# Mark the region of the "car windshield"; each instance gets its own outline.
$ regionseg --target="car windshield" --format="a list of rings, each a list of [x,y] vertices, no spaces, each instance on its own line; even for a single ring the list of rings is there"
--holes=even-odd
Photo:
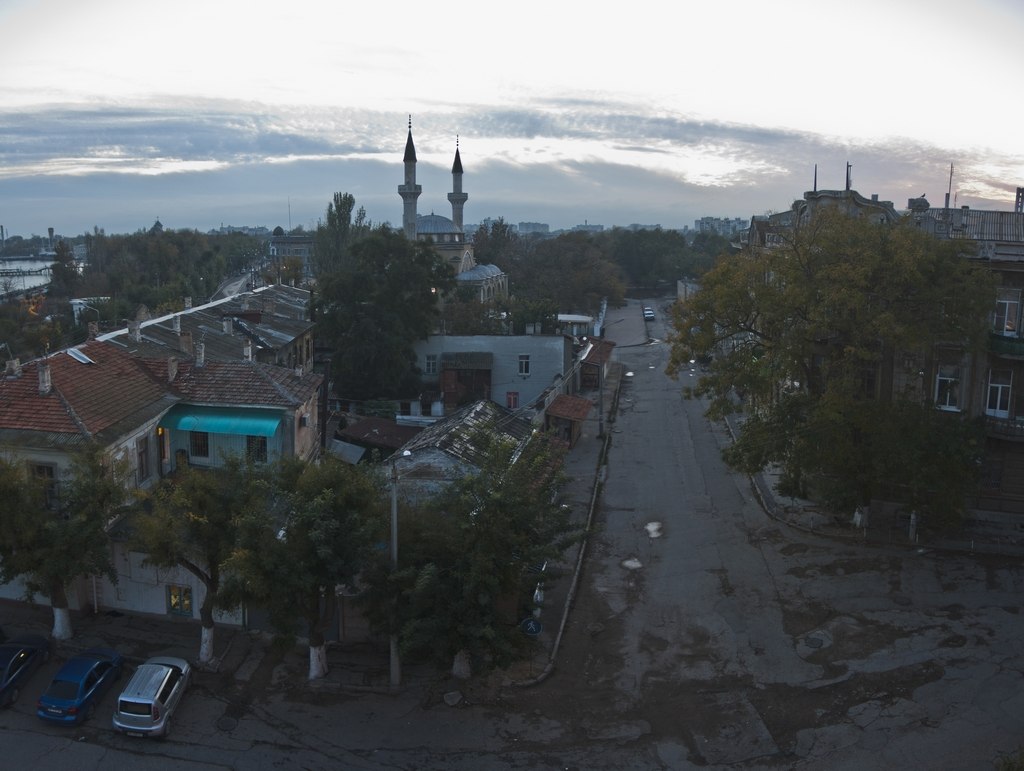
[[[54,699],[65,700],[71,700],[77,697],[79,689],[79,683],[65,680],[54,680],[46,692],[46,696]]]

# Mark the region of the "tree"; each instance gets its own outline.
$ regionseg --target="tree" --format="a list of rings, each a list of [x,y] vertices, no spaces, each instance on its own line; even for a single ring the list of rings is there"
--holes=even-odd
[[[28,599],[38,593],[48,598],[54,612],[53,638],[62,640],[72,637],[67,589],[78,577],[103,575],[116,582],[117,574],[112,561],[108,530],[122,509],[127,497],[121,465],[108,460],[98,448],[90,448],[73,457],[68,481],[57,480],[39,465],[39,472],[29,472],[23,463],[0,461],[0,494],[2,498],[4,527],[0,529],[0,580],[8,582],[20,577],[24,582]]]
[[[305,631],[309,646],[309,680],[318,679],[327,673],[325,634],[332,619],[336,601],[336,589],[352,584],[383,534],[383,492],[377,480],[362,466],[352,467],[328,455],[315,465],[295,460],[285,461],[277,468],[273,485],[277,506],[254,509],[239,520],[240,544],[227,564],[228,578],[225,594],[228,602],[252,602],[267,608],[272,626],[280,633],[289,636]]]
[[[74,255],[70,245],[62,238],[57,244],[55,250],[55,260],[51,267],[51,278],[49,290],[49,295],[57,297],[72,297],[78,282],[78,273],[74,261]]]
[[[972,480],[973,461],[954,473],[949,460],[977,452],[977,427],[958,415],[915,408],[929,401],[918,373],[922,356],[952,343],[959,355],[981,349],[994,293],[989,276],[964,257],[961,242],[935,240],[906,222],[886,226],[825,209],[793,229],[780,247],[720,258],[714,269],[704,276],[700,290],[676,309],[670,374],[675,374],[693,358],[714,359],[694,392],[710,398],[709,416],[719,417],[744,405],[747,416],[741,436],[724,455],[732,466],[753,472],[775,462],[782,467],[785,492],[804,494],[811,484],[824,502],[841,511],[864,505],[881,493],[900,492],[907,505],[930,509],[947,519],[962,511]]]
[[[371,228],[367,220],[364,207],[359,207],[353,222],[352,216],[355,209],[355,198],[351,194],[337,192],[328,205],[324,221],[319,223],[314,238],[313,270],[316,276],[328,274],[344,267],[348,262],[352,245],[357,241],[369,235]]]
[[[389,633],[397,629],[402,653],[428,657],[448,666],[459,676],[467,676],[470,661],[485,667],[505,666],[522,653],[525,639],[518,627],[525,598],[531,595],[537,578],[530,569],[558,559],[579,534],[555,498],[560,484],[561,451],[543,436],[534,436],[525,445],[482,433],[473,442],[485,450],[480,472],[453,482],[440,497],[401,521],[398,570],[380,560],[363,575],[367,590],[359,599],[375,629]]]
[[[352,246],[350,261],[320,278],[319,326],[323,338],[333,351],[332,370],[339,392],[346,397],[363,400],[379,397],[397,397],[415,392],[419,384],[413,345],[416,340],[423,339],[434,329],[439,314],[438,299],[454,289],[455,283],[451,267],[427,242],[410,242],[401,234],[382,228]]]
[[[529,301],[552,300],[562,312],[596,313],[604,297],[613,305],[621,304],[625,290],[620,271],[594,239],[585,233],[574,232],[539,242],[521,261],[517,272],[509,275],[516,299]]]
[[[224,565],[234,552],[238,539],[239,519],[266,506],[267,485],[256,467],[246,465],[237,459],[228,459],[224,466],[210,469],[187,469],[164,481],[144,507],[133,516],[134,548],[147,555],[147,563],[163,567],[184,567],[204,585],[205,593],[200,608],[201,632],[199,663],[210,666],[214,660],[214,610],[220,603],[220,593]]]

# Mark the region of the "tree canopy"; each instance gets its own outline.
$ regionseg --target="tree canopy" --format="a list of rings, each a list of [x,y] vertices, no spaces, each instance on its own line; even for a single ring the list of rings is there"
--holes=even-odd
[[[886,226],[825,209],[786,234],[782,245],[721,258],[702,280],[701,289],[675,310],[670,374],[675,374],[696,357],[712,363],[694,391],[710,399],[709,415],[720,416],[741,407],[748,413],[741,435],[725,456],[730,463],[749,472],[780,463],[787,489],[802,493],[811,483],[827,504],[849,510],[884,492],[900,494],[909,505],[930,509],[948,520],[962,510],[975,464],[960,462],[978,448],[977,427],[958,415],[920,408],[932,395],[920,378],[924,360],[946,345],[960,355],[981,348],[994,295],[990,276],[963,256],[961,243],[935,240],[906,222]]]
[[[312,465],[298,460],[281,463],[275,470],[273,486],[276,505],[255,508],[238,520],[239,544],[226,566],[228,577],[223,595],[231,602],[250,602],[267,610],[272,626],[283,635],[308,634],[310,653],[310,680],[326,674],[325,635],[333,614],[335,588],[355,583],[355,578],[373,553],[374,545],[382,539],[384,495],[372,471],[363,466],[351,467],[331,455]]]
[[[20,577],[30,595],[37,592],[49,598],[54,611],[54,638],[66,639],[71,636],[67,589],[79,576],[105,576],[116,583],[117,573],[111,557],[108,530],[127,499],[122,466],[105,458],[99,448],[89,448],[74,457],[69,477],[63,480],[46,472],[47,466],[38,466],[31,473],[25,464],[0,460],[0,486],[3,526],[0,530],[0,582],[7,583]]]
[[[435,327],[439,312],[438,299],[454,289],[455,282],[451,267],[428,243],[408,241],[403,234],[380,228],[352,245],[350,258],[321,278],[318,302],[319,333],[332,351],[331,369],[336,391],[345,398],[363,400],[381,397],[405,396],[416,392],[419,382],[413,343],[425,338]]]
[[[538,576],[531,570],[558,559],[578,534],[555,497],[561,481],[561,451],[542,436],[535,436],[525,447],[488,435],[474,440],[487,450],[480,472],[455,481],[436,499],[401,520],[398,571],[381,561],[363,577],[368,587],[362,599],[367,614],[376,628],[390,632],[397,630],[403,652],[451,665],[460,655],[485,668],[506,665],[520,653],[525,640],[518,626]]]

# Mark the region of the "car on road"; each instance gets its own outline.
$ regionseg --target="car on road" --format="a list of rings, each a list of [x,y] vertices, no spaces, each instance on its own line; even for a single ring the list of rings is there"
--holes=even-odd
[[[38,667],[49,659],[51,647],[50,640],[39,635],[24,635],[0,644],[0,706],[12,706],[17,700],[20,692]]]
[[[37,714],[40,719],[65,724],[78,724],[93,717],[97,704],[112,684],[120,678],[123,670],[124,658],[118,651],[107,648],[92,648],[74,656],[61,667],[47,689],[37,702]]]
[[[121,693],[112,718],[113,729],[132,736],[167,736],[170,732],[172,715],[180,703],[191,677],[191,666],[184,659],[167,656],[157,656],[149,659],[139,666]]]
[[[654,309],[648,306],[644,306],[643,310],[643,314],[646,321],[651,321],[656,319]]]

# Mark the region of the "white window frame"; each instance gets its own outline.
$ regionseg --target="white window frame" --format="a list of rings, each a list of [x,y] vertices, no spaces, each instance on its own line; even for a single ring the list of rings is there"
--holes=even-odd
[[[425,356],[424,373],[430,375],[437,375],[437,364],[438,358],[437,354],[426,354]]]
[[[506,391],[506,405],[508,409],[519,409],[519,391]]]
[[[1020,307],[1020,289],[999,289],[997,297],[996,306],[993,316],[993,331],[997,334],[1010,337],[1019,337]]]
[[[1011,403],[1013,371],[1007,367],[1000,369],[990,369],[989,374],[985,414],[992,417],[1003,419],[1009,418],[1009,412]]]
[[[522,377],[529,377],[531,373],[530,370],[530,354],[520,354],[518,358],[518,374]]]

